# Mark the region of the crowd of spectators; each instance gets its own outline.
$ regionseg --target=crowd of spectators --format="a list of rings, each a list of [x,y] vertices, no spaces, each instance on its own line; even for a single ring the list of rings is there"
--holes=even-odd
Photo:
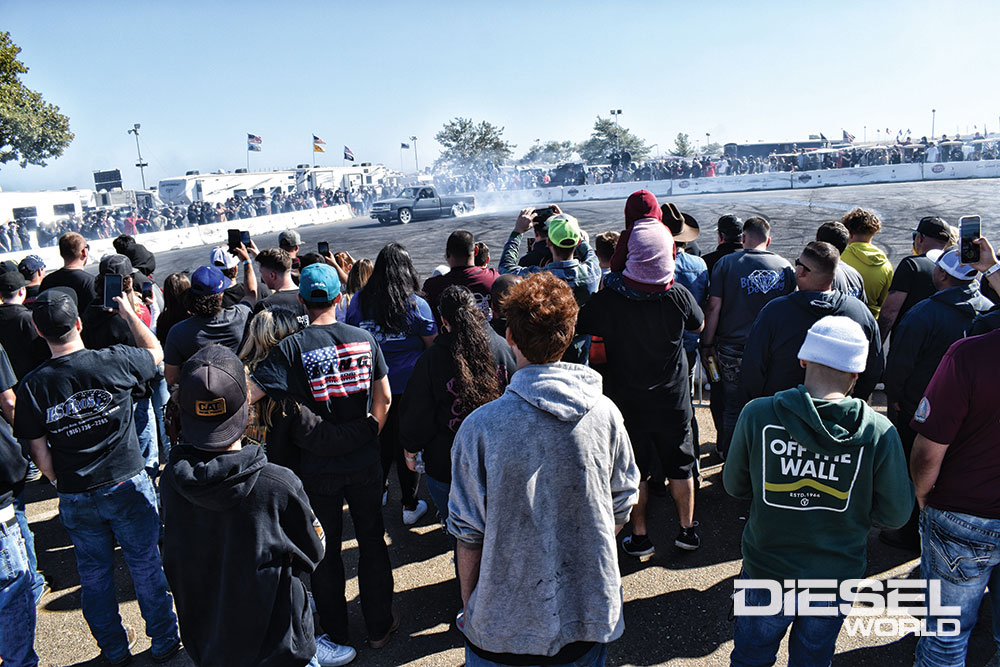
[[[926,216],[912,229],[913,253],[894,269],[873,241],[883,230],[877,214],[859,208],[821,226],[792,262],[768,250],[772,227],[765,217],[721,216],[711,248],[695,218],[641,189],[626,201],[622,231],[604,230],[592,242],[575,217],[556,206],[521,211],[493,269],[487,246],[462,229],[451,233],[443,250],[448,263],[423,282],[404,246],[389,242],[372,262],[342,252],[304,252],[297,231],[282,231],[277,248],[213,248],[202,266],[157,280],[155,256],[128,234],[120,235],[93,278],[86,238],[70,231],[57,239],[65,266],[50,273],[35,255],[0,269],[0,542],[6,554],[0,644],[5,664],[34,666],[34,607],[46,593],[22,504],[29,459],[59,492],[59,514],[75,548],[85,618],[107,662],[127,664],[132,637],[119,620],[113,582],[114,543],[121,544],[157,662],[167,661],[184,646],[195,664],[343,665],[353,660],[341,550],[344,503],[350,510],[359,557],[358,584],[369,650],[384,647],[402,621],[393,606],[393,572],[383,523],[388,512],[415,526],[431,508],[419,495],[422,480],[451,539],[461,599],[454,600],[469,664],[604,664],[607,645],[623,634],[617,533],[625,557],[650,558],[667,528],[646,521],[650,496],[670,494],[677,512],[673,547],[691,552],[701,547],[696,493],[705,456],[720,456],[726,492],[752,501],[743,537],[743,579],[856,579],[864,574],[868,530],[878,522],[884,543],[923,555],[923,577],[941,581],[941,603],[960,609],[964,636],[922,636],[917,661],[961,653],[994,565],[979,564],[975,595],[934,554],[965,548],[960,527],[999,549],[996,407],[988,386],[997,373],[1000,263],[986,238],[972,243],[979,256],[965,263],[947,221]],[[829,664],[843,617],[784,616],[782,622],[737,613],[733,661],[772,665],[779,641],[791,624],[790,655],[799,664]],[[690,389],[698,362],[710,380],[716,451],[703,453]],[[881,379],[887,396],[888,419],[866,402]],[[387,501],[387,476],[395,464],[402,492],[399,505]],[[741,604],[766,606],[769,600],[748,591]],[[315,637],[312,604],[325,633]]]

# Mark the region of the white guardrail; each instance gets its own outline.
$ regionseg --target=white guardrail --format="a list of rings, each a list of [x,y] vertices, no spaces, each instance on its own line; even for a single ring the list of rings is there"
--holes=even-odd
[[[833,186],[975,178],[1000,178],[1000,160],[983,161],[890,165],[795,172],[781,172],[700,178],[552,187],[518,191],[480,192],[473,193],[478,207],[512,206],[551,202],[565,202],[624,198],[636,190],[647,189],[658,197],[674,197],[687,195],[789,189],[817,188]]]
[[[137,235],[136,240],[155,253],[183,248],[225,244],[228,240],[227,229],[237,228],[249,231],[252,236],[277,232],[290,229],[350,219],[354,215],[348,205],[338,205],[330,207],[291,212],[238,220]],[[0,254],[0,261],[7,260],[18,262],[27,254],[40,255],[49,271],[63,265],[57,246]],[[91,254],[95,259],[114,252],[113,239],[90,240]]]

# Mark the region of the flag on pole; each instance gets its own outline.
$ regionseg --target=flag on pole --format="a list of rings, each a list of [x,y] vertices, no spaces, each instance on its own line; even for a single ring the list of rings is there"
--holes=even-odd
[[[855,140],[855,136],[847,131],[843,129],[843,141],[850,142],[848,143],[853,143]]]
[[[319,145],[314,143],[313,148],[313,152],[324,153],[325,153],[325,150]]]
[[[248,142],[247,150],[250,151],[260,152],[261,150],[262,139],[260,136],[248,133],[247,136],[247,144]]]
[[[401,149],[410,149],[410,144],[406,143],[401,143]]]
[[[345,144],[344,149],[344,160],[356,161],[353,153]]]
[[[316,144],[321,145],[325,145],[326,142],[325,142],[317,136],[314,133],[313,138],[313,143]]]
[[[258,144],[252,143],[248,143],[247,150],[253,152],[260,152],[262,149],[260,145]]]

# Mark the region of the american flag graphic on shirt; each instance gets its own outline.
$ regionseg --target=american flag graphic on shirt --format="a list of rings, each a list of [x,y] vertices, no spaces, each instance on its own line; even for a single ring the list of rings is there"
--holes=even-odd
[[[302,355],[302,362],[313,398],[318,402],[325,402],[333,398],[342,398],[354,394],[368,391],[371,387],[373,355],[370,344],[366,341],[345,343],[309,351]]]

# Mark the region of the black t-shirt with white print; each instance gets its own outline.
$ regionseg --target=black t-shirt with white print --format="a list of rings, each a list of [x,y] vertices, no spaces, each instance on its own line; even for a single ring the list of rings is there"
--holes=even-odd
[[[384,378],[388,371],[381,349],[371,334],[360,328],[338,322],[324,325],[313,325],[281,341],[254,371],[251,378],[272,398],[277,400],[290,399],[304,405],[331,424],[343,424],[366,417],[370,409],[373,383]],[[339,472],[355,472],[379,461],[378,437],[373,435],[372,446],[364,446],[347,455],[328,458]]]
[[[64,493],[80,493],[126,480],[143,470],[144,459],[140,451],[132,414],[132,393],[138,384],[149,382],[157,372],[148,350],[122,345],[116,345],[102,350],[81,350],[49,360],[21,380],[17,393],[14,432],[19,439],[33,439],[46,437],[51,451],[59,492]]]

